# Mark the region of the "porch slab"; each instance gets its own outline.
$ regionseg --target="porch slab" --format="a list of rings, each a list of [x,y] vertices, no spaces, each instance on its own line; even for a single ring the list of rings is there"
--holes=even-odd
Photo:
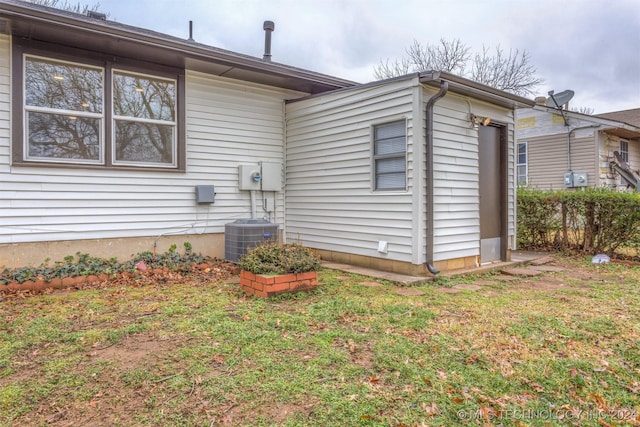
[[[411,285],[429,282],[435,279],[432,277],[413,276],[377,270],[374,269],[339,263],[325,261],[321,261],[322,267],[365,276],[381,280],[386,280],[405,285]]]
[[[370,268],[362,267],[346,264],[327,261],[321,261],[322,267],[370,277],[381,280],[386,280],[404,285],[413,285],[431,282],[437,279],[435,276],[414,276],[382,271]],[[505,269],[514,268],[548,256],[549,254],[545,253],[526,251],[512,251],[511,256],[511,261],[490,263],[474,268],[449,271],[440,273],[439,277],[447,277],[456,275],[473,274],[479,274],[499,269]],[[540,270],[534,273],[541,274]],[[534,272],[533,269],[528,271]],[[511,278],[512,276],[505,276]]]
[[[532,277],[537,276],[542,274],[542,271],[531,269],[533,268],[513,268],[511,269],[506,269],[502,270],[502,273],[507,275]]]

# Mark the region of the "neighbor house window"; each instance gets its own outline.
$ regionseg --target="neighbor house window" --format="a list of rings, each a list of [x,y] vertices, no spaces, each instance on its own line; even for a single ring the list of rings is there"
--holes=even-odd
[[[406,190],[407,163],[406,156],[407,149],[406,136],[406,122],[404,120],[396,122],[374,126],[373,149],[374,189],[379,191],[392,190]]]
[[[628,164],[629,164],[629,146],[628,141],[624,140],[620,140],[620,151],[619,153],[622,159]]]
[[[520,186],[526,186],[528,182],[528,175],[527,164],[528,160],[527,143],[523,142],[517,144],[517,162],[516,166],[517,178],[517,184]]]
[[[98,167],[124,167],[184,169],[184,138],[179,129],[178,118],[183,117],[184,77],[182,71],[156,65],[150,73],[138,72],[146,67],[131,60],[121,61],[113,58],[83,59],[62,53],[54,58],[40,48],[29,49],[29,42],[17,43],[15,60],[20,63],[15,69],[23,71],[15,87],[23,86],[23,91],[17,94],[17,104],[23,106],[21,115],[14,115],[14,119],[23,125],[15,127],[14,163],[28,163],[73,164]],[[134,71],[121,67],[120,63],[132,64]]]

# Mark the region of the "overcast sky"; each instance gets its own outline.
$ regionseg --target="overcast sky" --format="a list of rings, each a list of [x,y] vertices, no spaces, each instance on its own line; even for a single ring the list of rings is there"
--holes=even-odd
[[[414,39],[424,44],[458,38],[477,52],[484,46],[526,50],[544,83],[538,89],[538,93],[545,96],[549,90],[562,91],[570,88],[577,93],[569,106],[594,108],[595,114],[640,107],[640,0],[295,0],[99,0],[101,11],[111,14],[109,19],[188,39],[188,21],[194,22],[194,39],[198,42],[262,58],[264,47],[263,20],[275,21],[272,43],[273,61],[364,83],[373,80],[373,69],[383,59],[399,59]],[[90,0],[82,3],[95,4]]]

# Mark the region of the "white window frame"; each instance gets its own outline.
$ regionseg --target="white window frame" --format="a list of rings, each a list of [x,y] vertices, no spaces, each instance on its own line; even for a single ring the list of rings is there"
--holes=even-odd
[[[619,153],[621,158],[628,164],[629,164],[629,141],[621,139],[619,145]]]
[[[407,183],[408,179],[408,141],[407,122],[406,118],[401,118],[401,119],[372,124],[371,129],[371,137],[372,179],[372,190],[375,192],[385,193],[392,192],[406,192],[408,187]],[[382,154],[376,154],[376,130],[383,126],[401,123],[401,121],[404,125],[404,150],[402,153]],[[403,157],[404,163],[404,183],[402,187],[392,188],[378,188],[378,181],[377,164],[379,160],[392,159],[398,159]]]
[[[178,147],[177,130],[178,124],[177,120],[178,110],[177,105],[178,99],[178,80],[148,74],[133,72],[127,70],[117,69],[111,69],[111,86],[110,95],[112,99],[111,117],[110,124],[112,130],[111,135],[111,155],[113,165],[133,166],[159,168],[173,168],[177,167]],[[176,93],[174,100],[174,120],[170,121],[141,118],[137,118],[129,116],[116,115],[114,109],[115,108],[113,100],[115,77],[117,73],[129,76],[136,76],[156,80],[160,80],[173,83]],[[154,124],[166,126],[172,126],[172,163],[161,163],[117,160],[116,155],[117,142],[116,139],[116,120],[128,121],[129,122]]]
[[[515,171],[516,179],[516,184],[519,186],[524,186],[528,185],[528,142],[518,142],[516,145],[516,167]],[[525,162],[523,163],[520,162],[520,146],[524,146],[525,154],[524,152],[525,158]],[[520,182],[520,177],[522,176],[519,172],[520,167],[524,167],[525,172],[524,177],[524,183]]]
[[[22,99],[23,143],[23,155],[25,160],[31,162],[95,165],[105,165],[105,160],[104,156],[105,150],[105,93],[104,89],[105,83],[105,68],[94,66],[88,64],[29,54],[23,54],[22,71],[22,88],[23,94]],[[27,82],[27,63],[29,59],[37,60],[75,66],[80,68],[93,69],[100,72],[102,77],[102,113],[97,113],[85,112],[78,110],[69,110],[45,107],[31,106],[27,105],[27,100],[25,95]],[[97,160],[87,159],[68,159],[62,158],[29,156],[29,120],[28,116],[29,112],[38,113],[53,114],[62,116],[91,118],[100,120],[99,135],[99,151]]]

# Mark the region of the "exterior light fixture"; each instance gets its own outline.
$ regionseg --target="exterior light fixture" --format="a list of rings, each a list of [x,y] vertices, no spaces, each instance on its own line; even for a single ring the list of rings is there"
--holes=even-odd
[[[476,128],[480,125],[487,126],[491,123],[491,118],[489,117],[482,116],[478,116],[472,113],[470,113],[470,121],[472,126],[470,127]]]

